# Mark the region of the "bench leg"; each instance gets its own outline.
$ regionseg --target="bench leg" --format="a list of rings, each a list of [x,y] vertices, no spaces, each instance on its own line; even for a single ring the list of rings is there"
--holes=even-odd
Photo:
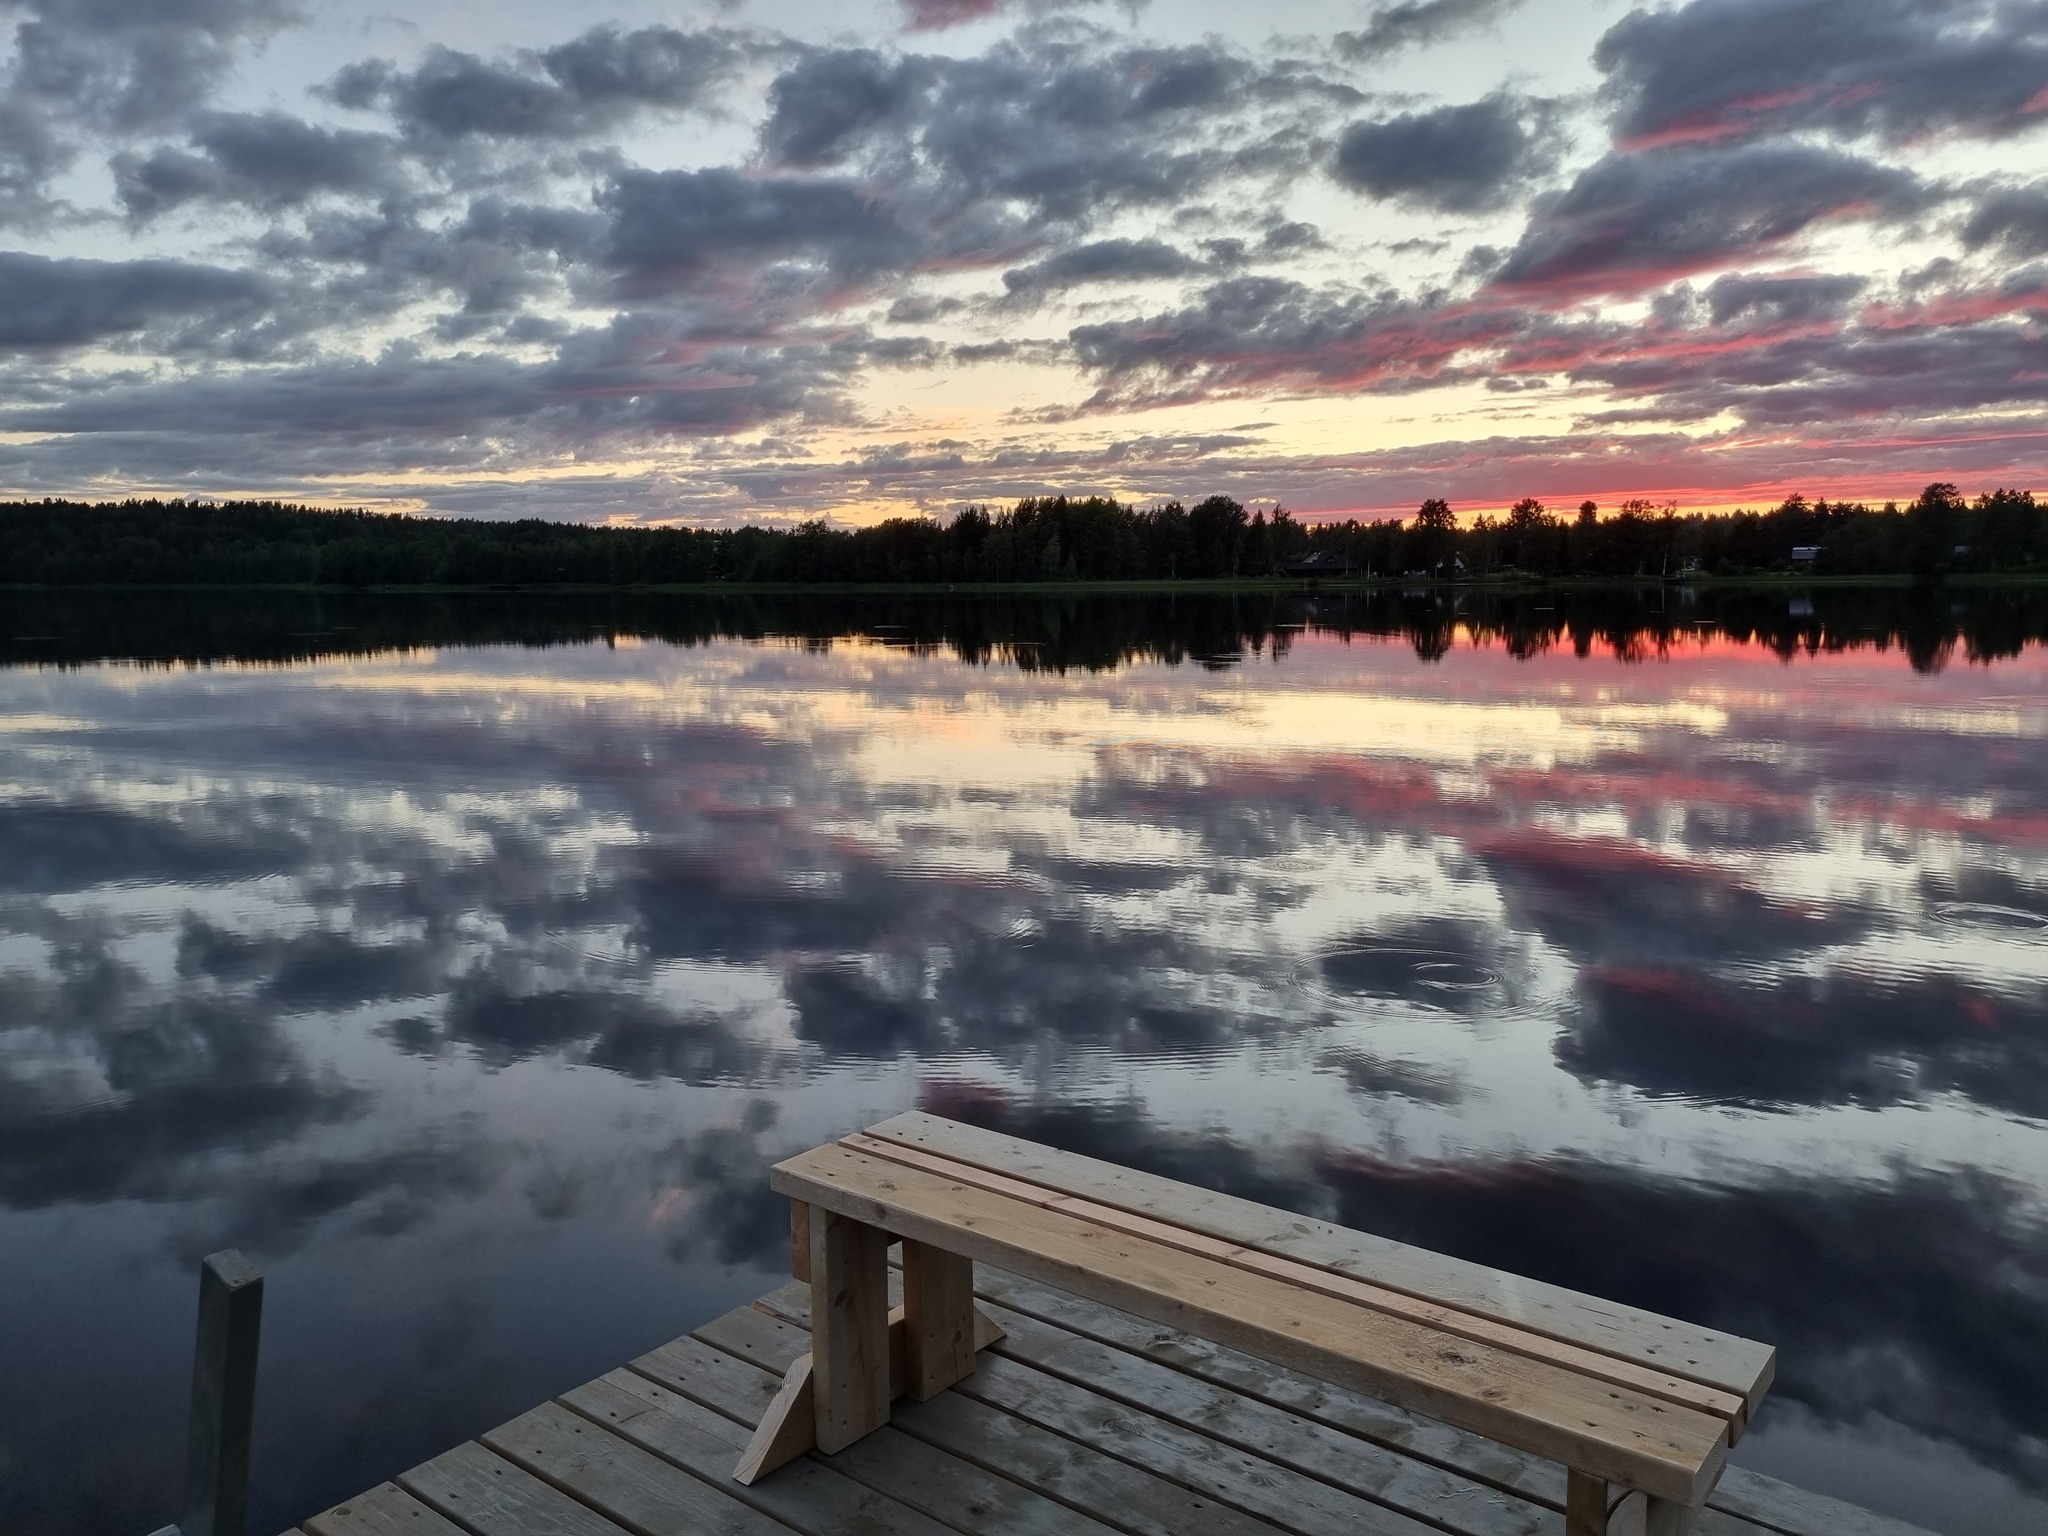
[[[1568,1471],[1566,1519],[1566,1536],[1690,1536],[1700,1512],[1695,1508],[1643,1494],[1578,1471]]]
[[[791,1222],[791,1274],[793,1279],[807,1284],[810,1279],[810,1215],[812,1208],[808,1203],[800,1200],[792,1200],[790,1212]]]
[[[902,1244],[905,1324],[903,1390],[918,1401],[928,1401],[975,1371],[977,1342],[972,1260],[907,1238]]]
[[[888,1422],[891,1393],[887,1252],[890,1239],[885,1230],[815,1207],[809,1213],[811,1249],[813,1392],[817,1449],[834,1453]]]

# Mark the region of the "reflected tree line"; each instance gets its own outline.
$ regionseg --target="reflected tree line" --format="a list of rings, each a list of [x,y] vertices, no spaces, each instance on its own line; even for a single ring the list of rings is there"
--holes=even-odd
[[[1280,507],[1252,510],[1226,495],[1140,508],[1100,496],[1027,498],[1004,510],[970,505],[947,521],[901,517],[856,530],[814,520],[789,528],[607,528],[536,520],[496,521],[317,510],[274,502],[0,503],[0,584],[456,585],[916,584],[1259,579],[1302,574],[1441,579],[1675,579],[1691,573],[1726,575],[1797,569],[1840,575],[2048,571],[2048,507],[2030,492],[2000,489],[1967,501],[1952,483],[1933,483],[1905,507],[1790,497],[1773,509],[1709,516],[1634,498],[1608,510],[1589,500],[1564,513],[1526,497],[1505,513],[1466,519],[1435,497],[1408,518],[1305,524]]]
[[[859,639],[1031,671],[1110,670],[1137,660],[1227,668],[1262,655],[1284,655],[1300,634],[1406,639],[1424,660],[1438,660],[1458,645],[1498,646],[1524,659],[1555,651],[1645,661],[1713,636],[1767,648],[1784,657],[1859,649],[1902,650],[1917,671],[1938,671],[1951,661],[1992,662],[2048,640],[2048,591],[2025,585],[1774,588],[1596,588],[1487,591],[1430,587],[1313,593],[1270,591],[1027,595],[1019,594],[532,592],[374,593],[253,590],[226,602],[192,596],[81,591],[0,592],[0,664],[82,665],[113,659],[178,665],[223,662],[282,664],[457,645],[555,646],[635,638],[691,646],[723,640],[781,640],[819,647]]]

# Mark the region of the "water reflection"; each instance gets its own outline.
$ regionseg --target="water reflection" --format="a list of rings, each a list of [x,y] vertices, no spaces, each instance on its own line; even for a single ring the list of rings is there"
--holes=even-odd
[[[10,597],[0,687],[0,1294],[0,1499],[14,1531],[149,1530],[168,1516],[193,1258],[239,1242],[274,1273],[257,1514],[276,1528],[772,1284],[785,1224],[762,1170],[782,1154],[913,1102],[1780,1342],[1783,1378],[1744,1456],[1856,1498],[1842,1447],[1885,1457],[1887,1507],[1942,1530],[2033,1531],[2048,1517],[2048,1296],[2048,778],[2048,608],[2029,590],[1895,591],[1056,600],[254,597],[243,603]]]

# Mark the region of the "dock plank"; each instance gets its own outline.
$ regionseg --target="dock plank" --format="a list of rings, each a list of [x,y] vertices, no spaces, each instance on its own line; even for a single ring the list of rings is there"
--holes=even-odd
[[[621,1527],[476,1442],[467,1442],[401,1475],[397,1480],[403,1489],[476,1536],[625,1536]]]
[[[771,1375],[694,1335],[680,1338],[630,1362],[628,1367],[647,1379],[723,1415],[742,1428],[739,1444],[743,1449],[781,1386],[781,1377]]]
[[[386,1482],[305,1521],[302,1529],[310,1536],[462,1536],[462,1530],[394,1484]]]
[[[1928,1530],[1743,1468],[1731,1467],[1725,1474],[1712,1502],[1715,1506],[1741,1516],[1781,1536],[1934,1536]]]
[[[786,1527],[733,1496],[559,1404],[549,1402],[483,1435],[484,1445],[641,1536],[788,1536]]]
[[[1246,1401],[1267,1404],[1374,1442],[1403,1457],[1433,1465],[1559,1510],[1563,1508],[1566,1478],[1562,1467],[1331,1383],[1271,1365],[1257,1357],[1183,1331],[1168,1328],[1066,1292],[985,1266],[977,1268],[977,1292],[989,1303],[1196,1378]],[[770,1293],[778,1301],[791,1297],[787,1290]]]
[[[800,1457],[753,1486],[730,1481],[731,1468],[747,1437],[733,1422],[630,1371],[618,1371],[567,1396],[580,1411],[614,1416],[615,1432],[709,1480],[805,1536],[952,1536],[951,1529],[811,1457]]]
[[[1400,1457],[1356,1438],[1226,1394],[1163,1367],[1049,1327],[1019,1313],[1005,1313],[1023,1332],[1004,1341],[954,1392],[993,1409],[1167,1478],[1236,1509],[1311,1536],[1353,1531],[1423,1536],[1448,1508],[1462,1512],[1455,1524],[1471,1536],[1538,1536],[1557,1524],[1553,1511]],[[790,1306],[784,1320],[799,1328],[804,1322],[802,1293],[784,1289],[763,1298],[762,1307]],[[938,1431],[959,1433],[947,1419]]]
[[[1109,1536],[1115,1528],[1092,1516],[1070,1508],[1042,1492],[993,1473],[918,1439],[893,1423],[831,1456],[827,1464],[949,1525],[978,1535],[1033,1536],[1044,1531]],[[697,1330],[696,1337],[724,1349],[772,1377],[809,1348],[809,1333],[752,1308],[741,1308]]]
[[[964,1381],[923,1404],[900,1398],[894,1423],[835,1456],[803,1456],[749,1489],[728,1479],[790,1361],[809,1348],[807,1287],[787,1287],[658,1348],[483,1437],[453,1450],[302,1523],[305,1536],[1333,1536],[1558,1536],[1564,1477],[1556,1466],[1178,1330],[983,1265],[976,1273],[976,1293],[1009,1330]],[[1731,1466],[1700,1516],[1693,1536],[1930,1536],[1913,1526]]]
[[[1090,1514],[1130,1536],[1282,1536],[1289,1529],[1217,1501],[1172,1478],[1171,1469],[1140,1467],[969,1397],[957,1395],[940,1405],[920,1406],[904,1415],[904,1429],[926,1442],[1002,1475],[1021,1478],[1068,1506]]]

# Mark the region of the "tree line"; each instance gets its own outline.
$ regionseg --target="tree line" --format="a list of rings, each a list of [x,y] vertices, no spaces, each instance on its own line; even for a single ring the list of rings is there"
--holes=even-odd
[[[1945,587],[1923,584],[1818,586],[1789,593],[1741,584],[1696,587],[1600,584],[1559,588],[1381,586],[1313,592],[1279,587],[975,592],[729,588],[690,593],[646,589],[416,592],[268,588],[247,590],[228,603],[186,594],[90,589],[19,590],[0,596],[0,665],[88,666],[114,659],[168,667],[230,662],[280,664],[473,646],[576,647],[633,638],[689,648],[727,641],[778,641],[819,648],[850,641],[1030,672],[1113,671],[1137,660],[1224,670],[1261,656],[1282,657],[1306,637],[1403,642],[1427,662],[1463,647],[1496,647],[1519,659],[1566,652],[1643,662],[1717,636],[1782,656],[1898,650],[1920,671],[1937,671],[1956,659],[1985,664],[2048,643],[2048,585],[2017,583]]]
[[[2048,507],[2030,492],[1999,489],[1967,501],[1952,483],[1935,483],[1905,507],[1790,497],[1772,509],[1712,516],[1630,499],[1607,513],[1591,500],[1563,515],[1530,498],[1462,525],[1446,500],[1430,499],[1409,519],[1305,523],[1279,507],[1252,510],[1226,496],[1140,507],[1103,497],[1029,497],[1004,510],[971,505],[950,519],[897,518],[854,530],[811,520],[791,528],[625,528],[320,510],[273,501],[20,502],[0,504],[0,584],[452,585],[927,584],[1254,579],[1296,574],[1450,580],[1533,578],[1657,579],[1797,570],[1825,576],[2048,571]]]

